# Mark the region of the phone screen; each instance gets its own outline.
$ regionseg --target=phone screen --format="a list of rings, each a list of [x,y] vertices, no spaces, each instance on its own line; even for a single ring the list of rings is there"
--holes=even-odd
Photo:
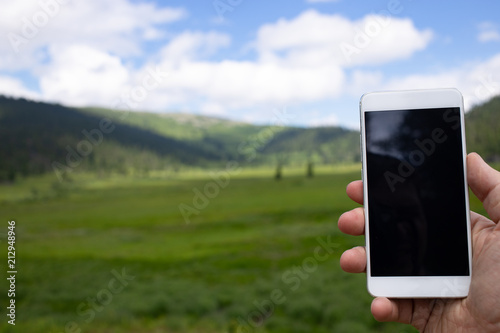
[[[368,205],[370,260],[371,276],[383,277],[396,276],[469,276],[466,190],[464,180],[462,129],[460,108],[437,108],[429,109],[376,111],[365,112],[366,166]]]

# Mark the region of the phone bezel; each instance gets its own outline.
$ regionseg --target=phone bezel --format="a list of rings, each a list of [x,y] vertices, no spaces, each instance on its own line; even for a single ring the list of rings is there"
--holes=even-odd
[[[471,227],[470,220],[468,188],[467,181],[465,131],[463,99],[462,95],[457,89],[451,88],[444,89],[411,90],[403,91],[388,91],[368,93],[361,97],[360,102],[361,133],[360,137],[361,145],[362,167],[365,219],[365,240],[367,259],[367,285],[369,293],[373,296],[381,296],[395,298],[458,298],[467,296],[470,284],[472,269]],[[367,184],[366,155],[364,114],[373,111],[408,110],[414,109],[447,108],[456,107],[460,108],[464,179],[464,191],[466,207],[467,235],[469,259],[469,276],[437,276],[393,277],[371,277],[370,256],[368,205],[368,188]]]

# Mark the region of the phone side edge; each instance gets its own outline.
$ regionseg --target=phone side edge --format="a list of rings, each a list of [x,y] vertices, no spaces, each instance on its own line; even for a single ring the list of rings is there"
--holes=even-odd
[[[360,101],[359,110],[360,108],[360,150],[362,169],[361,175],[363,187],[363,208],[364,212],[365,240],[366,264],[366,281],[367,291],[373,296],[375,296],[372,291],[370,287],[371,268],[370,259],[369,225],[368,204],[367,172],[366,163],[366,131],[364,102],[367,96],[373,95],[375,93],[366,93],[361,96]]]
[[[460,98],[460,106],[461,132],[462,148],[463,160],[464,182],[465,206],[465,212],[467,227],[468,254],[469,266],[469,277],[472,277],[472,258],[473,254],[472,235],[472,226],[471,224],[469,188],[467,177],[468,172],[467,163],[467,151],[466,132],[465,115],[464,100],[463,96],[459,90],[455,89],[458,93]]]

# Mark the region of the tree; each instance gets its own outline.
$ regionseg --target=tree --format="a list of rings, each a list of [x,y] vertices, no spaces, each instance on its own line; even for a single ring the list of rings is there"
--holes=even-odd
[[[314,165],[312,161],[309,161],[307,164],[307,177],[309,178],[313,178],[314,175],[313,168]]]

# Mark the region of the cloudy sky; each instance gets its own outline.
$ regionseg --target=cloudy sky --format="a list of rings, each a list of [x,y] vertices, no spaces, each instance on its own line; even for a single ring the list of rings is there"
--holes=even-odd
[[[192,0],[155,1],[115,0],[51,0],[29,1],[0,0],[0,29],[3,37],[0,46],[0,94],[60,103],[71,106],[92,106],[161,112],[185,112],[217,116],[263,124],[274,122],[276,112],[285,113],[290,124],[308,126],[335,124],[352,128],[358,128],[358,100],[363,93],[374,90],[455,87],[463,92],[467,109],[500,92],[500,1],[475,1],[387,0],[383,1],[325,0]]]

